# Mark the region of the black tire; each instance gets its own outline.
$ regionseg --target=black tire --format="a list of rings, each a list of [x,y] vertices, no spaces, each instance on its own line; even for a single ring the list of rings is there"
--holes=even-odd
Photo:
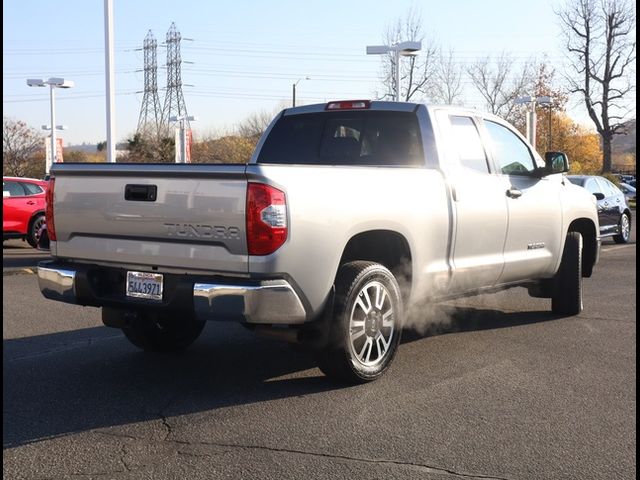
[[[621,215],[619,225],[619,234],[614,236],[613,239],[616,243],[620,244],[624,244],[629,243],[630,237],[631,220],[629,216],[626,212]]]
[[[196,320],[193,315],[173,315],[165,313],[149,312],[140,312],[130,315],[122,330],[127,339],[134,345],[146,351],[157,352],[173,352],[183,350],[192,344],[200,335],[204,327],[205,322]]]
[[[32,219],[30,224],[29,229],[26,235],[26,239],[29,244],[32,248],[38,248],[39,233],[40,229],[45,222],[45,214],[38,214]]]
[[[377,263],[362,261],[355,261],[343,265],[339,270],[336,280],[336,290],[333,317],[330,328],[328,344],[318,352],[319,367],[328,377],[350,383],[362,383],[375,380],[385,373],[394,359],[400,340],[403,316],[403,306],[400,288],[393,274],[385,267]],[[375,298],[371,299],[371,294],[375,294]]]
[[[554,278],[553,286],[552,305],[552,312],[564,315],[577,315],[583,310],[582,289],[582,264],[583,242],[581,234],[577,232],[568,232],[566,239],[560,267]]]

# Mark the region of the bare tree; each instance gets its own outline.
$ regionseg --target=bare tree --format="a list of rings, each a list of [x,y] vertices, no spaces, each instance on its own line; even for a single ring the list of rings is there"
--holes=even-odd
[[[534,87],[534,61],[526,61],[520,70],[516,70],[513,58],[509,55],[504,53],[494,60],[490,56],[480,60],[468,67],[467,72],[474,86],[484,98],[487,109],[492,113],[508,120],[513,121],[514,114],[518,111],[518,106],[514,103],[517,97],[525,95]]]
[[[389,27],[384,37],[385,44],[391,46],[407,41],[422,41],[422,49],[417,56],[400,57],[400,98],[407,101],[429,95],[435,80],[434,75],[438,49],[436,43],[430,40],[425,41],[425,36],[423,32],[421,14],[412,7],[405,17],[399,19]],[[398,89],[395,72],[397,67],[395,53],[391,52],[383,56],[381,80],[387,91],[385,95],[395,98],[395,94]]]
[[[20,177],[25,176],[27,172],[33,170],[31,164],[34,160],[34,155],[40,150],[44,149],[42,136],[34,129],[29,127],[25,122],[3,117],[3,174]]]
[[[459,103],[463,103],[462,94],[464,89],[462,81],[463,69],[460,63],[455,61],[454,49],[449,49],[447,53],[441,52],[435,68],[435,81],[431,86],[430,96],[432,101],[439,103],[450,104]]]
[[[264,110],[252,114],[237,125],[236,129],[239,135],[240,136],[246,138],[253,138],[258,139],[267,128],[275,116],[275,113],[270,113]]]
[[[561,10],[557,12],[563,26],[567,49],[576,75],[570,78],[571,92],[580,94],[583,98],[589,115],[602,139],[603,153],[603,173],[610,172],[612,165],[612,140],[615,134],[623,134],[624,101],[635,88],[634,76],[636,53],[635,31],[636,21],[634,7],[624,0],[569,0]]]

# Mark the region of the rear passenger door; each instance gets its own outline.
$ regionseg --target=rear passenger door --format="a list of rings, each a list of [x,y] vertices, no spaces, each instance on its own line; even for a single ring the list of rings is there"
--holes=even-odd
[[[501,179],[490,171],[488,154],[481,139],[477,119],[467,115],[459,115],[443,110],[438,112],[438,124],[442,129],[441,135],[445,140],[447,146],[442,151],[443,159],[442,166],[445,171],[452,193],[453,205],[454,229],[452,239],[451,260],[453,272],[449,289],[451,293],[459,293],[485,287],[493,286],[497,281],[503,269],[503,250],[507,227],[507,203]]]
[[[534,155],[531,148],[515,130],[502,123],[485,119],[483,123],[499,180],[502,184],[501,191],[506,200],[508,209],[508,226],[504,250],[504,269],[497,283],[504,284],[534,278],[554,273],[558,252],[562,252],[564,242],[562,231],[562,214],[560,191],[564,186],[561,174],[542,177],[534,174],[535,170],[543,165],[541,160]]]

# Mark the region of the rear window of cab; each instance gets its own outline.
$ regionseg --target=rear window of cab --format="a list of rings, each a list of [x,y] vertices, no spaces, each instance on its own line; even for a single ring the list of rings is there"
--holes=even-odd
[[[378,166],[424,166],[424,158],[418,120],[414,112],[360,111],[324,112],[282,116],[273,127],[260,151],[257,162],[263,164],[349,165]]]

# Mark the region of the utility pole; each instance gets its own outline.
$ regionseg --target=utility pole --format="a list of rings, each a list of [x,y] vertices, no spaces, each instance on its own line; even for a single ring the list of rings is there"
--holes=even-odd
[[[301,78],[292,84],[292,107],[295,107],[296,105],[296,87],[299,82],[303,80],[308,80],[311,78],[307,76],[308,77]]]

